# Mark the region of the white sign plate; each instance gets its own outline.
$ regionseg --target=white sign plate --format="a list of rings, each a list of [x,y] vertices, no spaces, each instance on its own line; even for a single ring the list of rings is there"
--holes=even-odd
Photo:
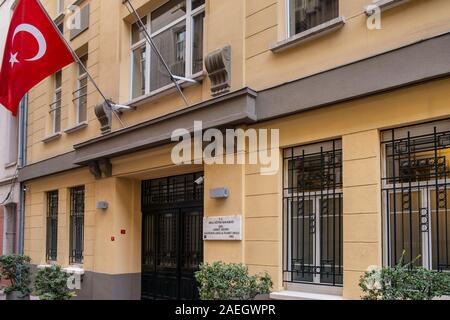
[[[242,240],[242,221],[241,216],[224,216],[220,217],[212,217],[204,218],[203,225],[203,239],[206,241],[214,240],[216,241],[220,240],[225,241],[238,241]]]

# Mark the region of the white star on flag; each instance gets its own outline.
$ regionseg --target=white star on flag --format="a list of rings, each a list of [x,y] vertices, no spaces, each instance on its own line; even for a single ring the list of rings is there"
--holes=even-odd
[[[18,52],[14,53],[16,54],[11,53],[10,55],[10,59],[9,62],[11,63],[11,67],[15,67],[14,66],[15,63],[19,63],[19,60],[17,58]]]

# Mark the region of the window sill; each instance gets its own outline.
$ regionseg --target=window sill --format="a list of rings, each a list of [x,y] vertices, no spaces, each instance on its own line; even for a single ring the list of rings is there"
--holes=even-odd
[[[61,270],[65,272],[65,273],[73,275],[73,274],[78,275],[84,275],[85,273],[85,272],[84,268],[77,266],[70,266],[66,268],[64,268]]]
[[[38,265],[37,268],[39,270],[43,270],[49,268],[51,268],[53,265],[49,263],[48,264]]]
[[[302,44],[306,42],[317,38],[326,34],[337,30],[344,26],[346,22],[345,18],[341,16],[332,20],[300,33],[293,36],[285,40],[280,41],[271,46],[270,49],[273,53],[277,53],[282,52],[295,46]]]
[[[318,300],[333,301],[344,300],[342,296],[323,294],[311,293],[307,292],[289,291],[282,291],[280,292],[275,292],[270,294],[270,299],[277,300]]]
[[[63,12],[62,12],[58,14],[54,19],[55,24],[59,24],[59,23],[63,22],[63,21],[65,17],[65,13]]]
[[[85,121],[65,130],[64,133],[67,134],[71,134],[81,130],[87,127],[88,125],[89,124]]]
[[[379,8],[382,12],[400,5],[408,2],[411,0],[379,0],[377,1],[376,1],[372,4],[367,6],[365,10],[365,12],[367,16],[371,16],[376,13],[376,8]]]
[[[46,144],[56,140],[60,139],[62,135],[59,131],[58,133],[53,134],[43,139],[42,142]]]
[[[145,95],[134,99],[124,104],[133,107],[137,107],[147,103],[161,98],[172,93],[176,90],[175,84],[171,83],[171,84],[156,90]],[[179,81],[180,87],[185,88],[201,84],[206,75],[204,71],[195,74],[189,79],[196,80],[199,83],[194,83],[186,81]]]

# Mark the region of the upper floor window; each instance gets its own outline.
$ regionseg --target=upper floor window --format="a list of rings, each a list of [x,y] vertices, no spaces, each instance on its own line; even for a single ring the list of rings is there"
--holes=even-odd
[[[54,75],[54,93],[53,102],[50,106],[50,111],[52,126],[52,133],[59,133],[61,130],[61,112],[62,90],[62,73],[63,72],[59,71]]]
[[[87,99],[88,91],[87,93],[88,83],[88,76],[85,69],[79,64],[78,69],[77,89],[74,93],[75,98],[74,99],[75,104],[76,108],[76,123],[79,124],[83,122],[87,121]],[[88,59],[88,53],[80,58],[83,65],[87,67]]]
[[[64,22],[62,22],[58,24],[57,27],[61,34],[64,35]]]
[[[143,19],[155,44],[174,75],[184,77],[191,77],[203,70],[203,27],[205,0],[171,0],[151,13]],[[131,48],[132,52],[132,85],[131,96],[135,98],[171,85],[171,80],[165,67],[158,57],[151,49],[150,45],[145,39],[137,23],[132,26]]]
[[[13,114],[7,114],[6,126],[8,135],[8,139],[6,143],[6,161],[7,165],[11,165],[17,162],[18,157],[19,131],[18,118],[11,115]]]
[[[56,0],[56,12],[57,16],[63,13],[65,9],[64,4],[64,0]]]
[[[70,27],[70,39],[72,40],[74,39],[85,31],[89,29],[90,21],[90,3],[87,3],[87,4],[78,9],[73,11],[73,13],[69,19]]]
[[[339,0],[288,0],[289,31],[289,36],[293,36],[331,20],[339,16]]]

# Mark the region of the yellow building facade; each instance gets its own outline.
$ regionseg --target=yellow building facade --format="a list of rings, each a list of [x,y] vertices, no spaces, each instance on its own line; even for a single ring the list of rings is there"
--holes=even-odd
[[[380,1],[369,11],[370,0],[341,1],[253,0],[131,0],[173,73],[196,81],[179,80],[183,92],[189,103],[187,107],[136,23],[136,18],[122,1],[98,0],[75,1],[67,12],[68,2],[46,0],[42,2],[108,99],[118,105],[131,106],[112,113],[81,69],[74,63],[38,85],[28,95],[27,165],[19,171],[20,180],[25,186],[25,209],[24,252],[38,266],[56,263],[82,275],[80,299],[196,298],[193,273],[201,262],[223,261],[247,264],[251,273],[268,272],[274,281],[272,299],[360,299],[359,278],[369,267],[395,264],[405,250],[408,260],[421,255],[420,264],[435,270],[448,270],[450,249],[447,197],[448,149],[450,145],[450,58],[450,4],[447,0]],[[193,133],[194,121],[203,121],[203,129],[279,130],[279,148],[271,150],[278,159],[279,168],[262,175],[261,164],[207,164],[196,158],[188,165],[173,164],[171,134],[179,128]],[[239,216],[241,232],[238,240],[204,240],[202,219]],[[214,196],[214,192],[228,190],[228,196]],[[246,160],[253,155],[247,150]]]

